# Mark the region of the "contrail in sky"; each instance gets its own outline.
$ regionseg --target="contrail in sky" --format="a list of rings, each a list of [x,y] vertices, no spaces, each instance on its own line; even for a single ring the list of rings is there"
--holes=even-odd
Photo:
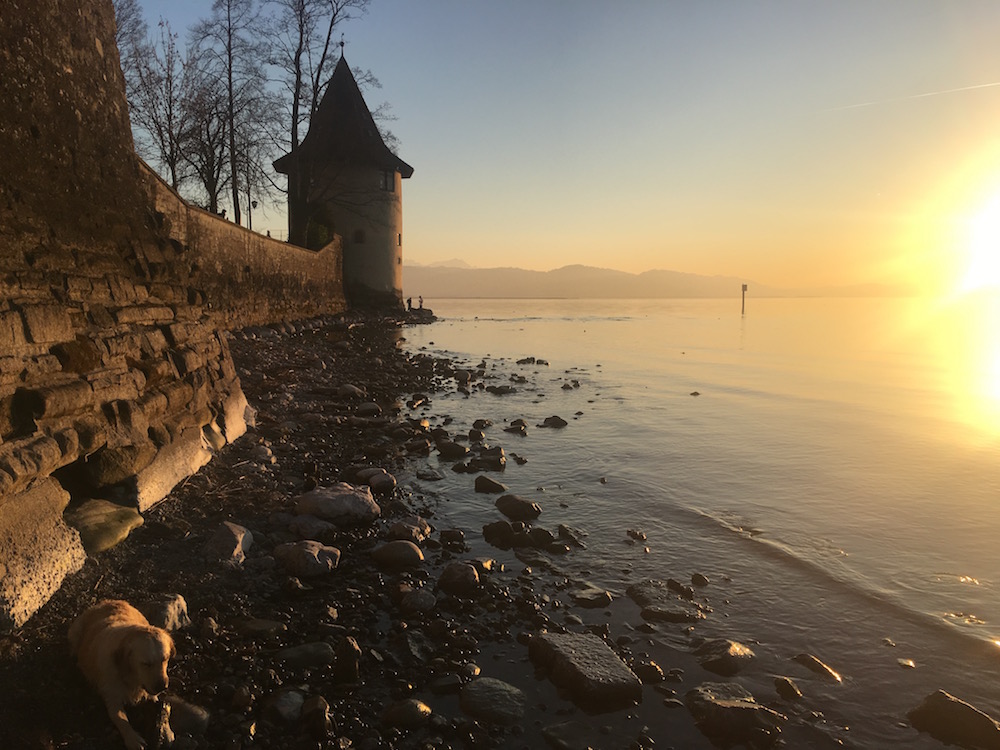
[[[987,83],[929,92],[868,102],[836,107],[824,110],[825,112],[841,111],[860,108],[901,101],[924,98],[953,93],[1000,86],[1000,81]]]

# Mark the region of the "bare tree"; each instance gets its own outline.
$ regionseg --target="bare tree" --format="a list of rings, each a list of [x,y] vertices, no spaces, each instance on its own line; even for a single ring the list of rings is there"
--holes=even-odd
[[[224,109],[225,92],[220,79],[205,71],[195,58],[191,58],[189,66],[189,73],[185,80],[185,105],[187,112],[188,130],[183,154],[185,161],[193,172],[201,195],[196,201],[213,213],[219,213],[220,197],[230,182],[227,154],[229,138],[228,123]]]
[[[247,121],[246,112],[252,99],[252,93],[260,89],[257,84],[267,75],[263,72],[267,58],[265,36],[261,27],[261,17],[255,0],[214,0],[210,17],[198,23],[194,30],[195,43],[201,47],[204,54],[201,59],[208,63],[208,69],[203,73],[216,72],[224,84],[224,108],[228,140],[229,177],[234,221],[241,224],[241,177],[238,141],[251,136],[240,133]]]
[[[144,44],[145,56],[134,61],[134,82],[129,97],[133,128],[136,138],[136,148],[144,158],[160,168],[175,191],[179,189],[183,176],[185,139],[188,130],[184,79],[187,67],[177,45],[178,38],[167,21],[160,19],[159,24],[159,39],[155,42],[148,41]]]

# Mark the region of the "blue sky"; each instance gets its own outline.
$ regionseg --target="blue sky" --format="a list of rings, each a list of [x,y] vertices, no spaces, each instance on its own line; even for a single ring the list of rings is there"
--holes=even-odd
[[[391,102],[402,156],[416,171],[404,185],[404,253],[409,261],[432,262],[456,257],[476,266],[510,265],[543,270],[577,262],[636,272],[654,268],[732,275],[776,285],[901,281],[926,282],[960,274],[964,225],[1000,188],[1000,4],[992,0],[783,0],[774,2],[629,0],[617,4],[588,0],[373,0],[367,17],[344,26],[349,63],[374,71],[384,86],[368,103]],[[161,14],[180,32],[211,7],[208,2],[142,0],[151,26]]]

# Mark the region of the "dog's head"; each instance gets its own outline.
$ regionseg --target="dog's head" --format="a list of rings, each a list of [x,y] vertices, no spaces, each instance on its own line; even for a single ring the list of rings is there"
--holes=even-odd
[[[169,659],[175,655],[176,651],[172,638],[165,630],[150,626],[135,626],[130,628],[121,640],[114,652],[114,660],[120,675],[127,684],[134,689],[140,689],[151,695],[156,695],[164,691],[168,686],[167,666]]]

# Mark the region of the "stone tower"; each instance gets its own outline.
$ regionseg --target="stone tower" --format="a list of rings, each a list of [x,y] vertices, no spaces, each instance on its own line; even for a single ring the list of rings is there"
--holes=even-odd
[[[303,241],[307,247],[318,249],[338,235],[342,236],[344,290],[351,306],[398,308],[402,306],[402,179],[412,176],[413,168],[393,153],[384,142],[345,59],[341,56],[324,96],[310,123],[309,131],[297,149],[275,161],[275,170],[289,176],[290,241]]]

